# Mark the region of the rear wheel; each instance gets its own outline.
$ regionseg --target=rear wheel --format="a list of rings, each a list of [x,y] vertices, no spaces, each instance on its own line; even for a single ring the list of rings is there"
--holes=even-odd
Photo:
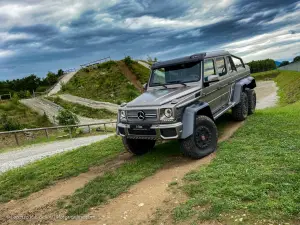
[[[122,137],[123,144],[127,151],[135,155],[142,155],[148,152],[154,148],[156,140],[151,140],[133,139],[129,139],[125,137]]]
[[[254,114],[256,106],[256,95],[255,90],[251,89],[247,89],[246,92],[247,92],[248,100],[248,115]]]
[[[201,115],[197,117],[195,127],[194,133],[189,137],[183,140],[180,140],[180,146],[182,151],[185,155],[195,159],[199,159],[204,157],[215,151],[217,149],[217,145],[218,135],[217,128],[213,120],[206,116]]]
[[[248,115],[248,104],[249,106],[248,99],[248,95],[243,91],[242,93],[241,91],[240,101],[237,105],[232,108],[232,114],[234,119],[238,121],[242,121],[246,119]]]

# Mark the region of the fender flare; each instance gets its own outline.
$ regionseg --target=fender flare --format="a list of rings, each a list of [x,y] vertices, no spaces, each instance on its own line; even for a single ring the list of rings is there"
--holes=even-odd
[[[205,102],[201,102],[194,104],[185,108],[182,118],[182,122],[183,126],[182,130],[181,139],[184,139],[190,136],[194,133],[194,131],[196,116],[198,115],[199,111],[203,111],[205,112],[204,115],[206,115],[213,119],[209,104]]]
[[[238,104],[240,101],[241,92],[243,91],[244,87],[249,87],[247,88],[254,89],[256,86],[256,82],[254,78],[250,76],[251,77],[248,77],[244,78],[239,81],[234,85],[234,89],[232,98],[232,102],[235,102],[233,103]]]

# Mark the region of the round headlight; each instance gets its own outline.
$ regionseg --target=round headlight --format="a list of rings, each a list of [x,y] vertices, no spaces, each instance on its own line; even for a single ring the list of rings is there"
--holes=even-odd
[[[165,109],[164,113],[167,118],[173,117],[172,116],[172,109]]]
[[[126,118],[125,110],[124,112],[123,110],[120,112],[121,118]]]

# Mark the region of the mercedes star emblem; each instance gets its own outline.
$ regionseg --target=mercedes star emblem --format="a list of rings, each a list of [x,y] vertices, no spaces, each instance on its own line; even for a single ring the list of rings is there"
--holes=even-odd
[[[138,115],[138,119],[141,120],[145,120],[145,113],[143,111],[139,111],[137,115]]]

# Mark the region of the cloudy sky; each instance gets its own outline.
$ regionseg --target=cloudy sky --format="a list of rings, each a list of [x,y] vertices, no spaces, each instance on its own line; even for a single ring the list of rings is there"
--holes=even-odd
[[[189,54],[217,49],[225,49],[243,57],[247,61],[258,59],[272,58],[278,60],[290,60],[300,53],[300,1],[280,0],[128,0],[0,0],[0,80],[19,78],[32,73],[42,77],[49,71],[56,71],[60,68],[65,69],[77,67],[81,64],[109,56],[115,59],[120,59],[127,55],[137,58],[156,57],[160,60],[168,59]]]

